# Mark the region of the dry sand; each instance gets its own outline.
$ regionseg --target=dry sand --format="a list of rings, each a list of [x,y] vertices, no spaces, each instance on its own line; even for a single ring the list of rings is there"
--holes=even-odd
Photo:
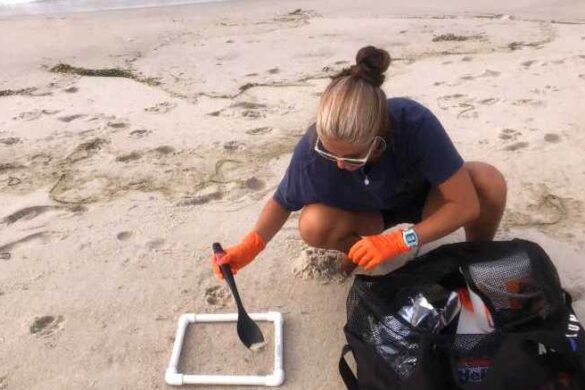
[[[0,20],[0,383],[0,389],[162,389],[178,316],[186,312],[231,312],[235,309],[228,292],[212,277],[208,262],[211,242],[233,243],[248,231],[285,170],[293,146],[314,116],[318,97],[332,73],[349,63],[358,48],[369,43],[388,49],[394,58],[385,87],[389,96],[410,96],[429,106],[440,118],[465,159],[487,161],[502,169],[509,182],[509,205],[498,238],[524,237],[541,243],[557,264],[564,285],[575,297],[577,314],[585,320],[584,278],[585,208],[585,5],[581,2],[523,1],[498,9],[498,2],[474,2],[474,9],[464,9],[461,2],[406,4],[340,1],[300,2],[242,1],[184,7]],[[248,311],[281,310],[285,315],[285,389],[340,389],[336,365],[343,339],[346,293],[351,283],[331,276],[324,267],[312,270],[298,261],[304,247],[296,231],[296,214],[253,265],[238,274],[237,281]],[[228,366],[225,372],[251,373],[266,370],[264,357],[249,357],[225,327],[202,330],[201,351],[192,346],[186,361],[194,371]],[[461,231],[433,245],[462,239]],[[199,365],[205,355],[219,360]]]

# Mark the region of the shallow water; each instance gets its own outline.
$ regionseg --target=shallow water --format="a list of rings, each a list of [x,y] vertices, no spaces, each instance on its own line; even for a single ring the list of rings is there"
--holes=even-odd
[[[143,8],[169,6],[175,5],[194,4],[230,1],[228,0],[0,0],[0,17],[5,16],[30,15],[46,15],[63,14],[79,12],[90,12],[108,10],[116,10],[136,8]]]

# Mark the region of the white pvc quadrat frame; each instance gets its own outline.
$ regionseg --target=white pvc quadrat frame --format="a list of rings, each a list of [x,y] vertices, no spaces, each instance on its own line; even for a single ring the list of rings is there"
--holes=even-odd
[[[254,321],[266,321],[274,323],[274,369],[272,374],[264,376],[187,374],[179,373],[177,369],[187,328],[190,324],[197,323],[230,322],[236,322],[238,317],[237,313],[205,314],[184,314],[179,318],[177,331],[169,364],[165,374],[165,380],[167,384],[179,386],[186,384],[241,385],[249,385],[280,386],[284,381],[283,356],[283,315],[279,312],[266,312],[262,313],[251,313],[250,316]]]

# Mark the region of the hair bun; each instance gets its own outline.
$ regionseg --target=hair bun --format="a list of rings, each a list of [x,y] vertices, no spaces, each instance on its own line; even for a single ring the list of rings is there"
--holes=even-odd
[[[356,77],[358,77],[378,87],[381,86],[385,79],[384,73],[388,68],[391,62],[391,58],[388,52],[382,49],[379,49],[373,46],[366,46],[359,50],[356,56],[356,65],[351,67],[351,74]]]

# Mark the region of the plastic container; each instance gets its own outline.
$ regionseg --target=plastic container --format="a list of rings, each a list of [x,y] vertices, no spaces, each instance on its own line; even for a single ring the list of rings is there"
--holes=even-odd
[[[479,329],[486,333],[490,333],[494,331],[494,324],[492,316],[490,312],[479,295],[478,295],[468,288],[468,291],[476,321],[476,323]]]

